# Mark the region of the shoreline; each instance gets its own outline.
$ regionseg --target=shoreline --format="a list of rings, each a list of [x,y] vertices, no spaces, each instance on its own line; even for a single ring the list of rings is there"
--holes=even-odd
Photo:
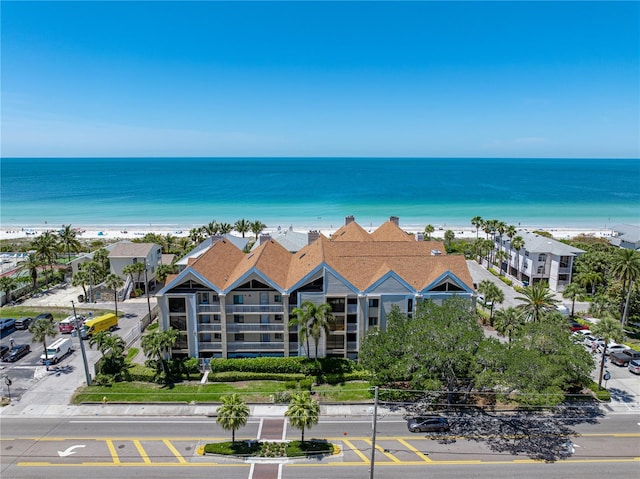
[[[132,240],[141,238],[150,233],[154,233],[164,236],[168,234],[178,238],[188,236],[191,229],[198,228],[203,225],[153,224],[143,225],[139,224],[119,225],[93,225],[73,226],[78,232],[78,239]],[[554,239],[570,239],[577,236],[584,235],[607,239],[615,234],[612,229],[604,227],[570,227],[550,225],[545,227],[524,224],[515,227],[519,231],[545,231],[551,233]],[[0,230],[0,240],[25,239],[35,238],[46,231],[56,232],[59,228],[49,225],[41,225],[9,226],[3,226]],[[286,230],[291,230],[298,233],[306,233],[313,230],[318,231],[329,237],[345,223],[327,226],[317,225],[308,226],[291,224],[287,226],[267,226],[262,233],[268,233],[273,235]],[[430,236],[437,239],[442,239],[447,230],[453,231],[456,238],[476,238],[476,229],[471,225],[443,224],[434,226],[435,230]],[[400,223],[400,228],[407,232],[415,234],[424,231],[425,225],[404,224]],[[370,233],[383,224],[371,224],[367,225],[359,224]],[[478,236],[482,238],[486,234],[480,229]],[[254,238],[254,233],[249,232],[244,236]],[[231,231],[235,236],[242,236],[235,231]]]

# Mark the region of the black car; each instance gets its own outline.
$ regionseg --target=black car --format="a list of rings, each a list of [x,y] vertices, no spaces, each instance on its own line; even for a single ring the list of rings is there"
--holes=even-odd
[[[18,329],[24,329],[22,330],[28,329],[31,324],[33,320],[33,318],[29,317],[24,317],[16,320],[15,324],[15,328]]]
[[[9,346],[4,345],[0,345],[0,359],[2,359],[9,351]]]
[[[30,346],[27,344],[23,344],[19,345],[16,345],[4,356],[3,361],[10,362],[14,362],[21,358],[30,352]]]
[[[37,316],[36,315],[35,321],[37,321],[41,319],[45,319],[51,322],[55,321],[54,320],[54,318],[52,314],[50,313],[43,313]]]
[[[442,417],[431,416],[429,417],[418,417],[412,418],[407,421],[407,426],[410,432],[416,433],[417,432],[442,432],[449,429],[449,425],[447,419]]]

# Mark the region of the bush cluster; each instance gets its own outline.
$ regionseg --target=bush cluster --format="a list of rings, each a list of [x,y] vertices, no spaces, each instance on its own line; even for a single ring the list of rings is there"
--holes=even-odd
[[[207,379],[212,382],[232,382],[239,381],[262,380],[271,380],[292,382],[295,384],[306,377],[304,374],[298,373],[280,373],[262,372],[240,371],[223,371],[225,372],[210,373]]]
[[[213,359],[210,363],[211,372],[216,374],[230,371],[250,373],[291,374],[301,374],[305,376],[318,376],[336,374],[340,374],[344,375],[361,370],[357,364],[349,359],[341,358],[320,358],[316,360],[302,357],[263,357],[259,358],[225,359]]]

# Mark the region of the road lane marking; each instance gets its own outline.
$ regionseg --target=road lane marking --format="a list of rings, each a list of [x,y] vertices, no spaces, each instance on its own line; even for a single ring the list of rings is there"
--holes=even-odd
[[[398,463],[402,463],[402,461],[400,460],[392,454],[383,448],[378,444],[376,444],[376,450],[377,450],[392,460],[393,462]],[[365,442],[366,442],[370,445],[372,445],[372,441],[370,439],[366,439]]]
[[[114,464],[121,464],[117,451],[114,445],[112,440],[108,439],[107,438],[106,443],[113,460]]]
[[[151,462],[145,450],[140,441],[140,440],[135,439],[137,440],[133,440],[133,443],[138,451],[142,458],[145,463],[150,464]]]
[[[167,447],[174,455],[178,460],[180,464],[188,464],[186,460],[184,458],[171,442],[167,439],[163,439],[163,442]]]
[[[423,453],[407,442],[403,439],[402,438],[398,438],[397,440],[406,447],[420,457],[424,461],[428,463],[432,463],[433,461]]]
[[[364,462],[368,464],[371,460],[368,458],[357,448],[347,439],[342,439],[343,442],[361,458]]]

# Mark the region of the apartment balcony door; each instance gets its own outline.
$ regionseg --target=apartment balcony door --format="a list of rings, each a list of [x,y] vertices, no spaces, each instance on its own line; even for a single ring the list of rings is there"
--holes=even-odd
[[[269,293],[267,292],[261,292],[260,295],[260,305],[265,307],[260,310],[264,311],[268,310],[269,300]],[[269,315],[267,314],[262,314],[261,317],[261,323],[269,323]]]

